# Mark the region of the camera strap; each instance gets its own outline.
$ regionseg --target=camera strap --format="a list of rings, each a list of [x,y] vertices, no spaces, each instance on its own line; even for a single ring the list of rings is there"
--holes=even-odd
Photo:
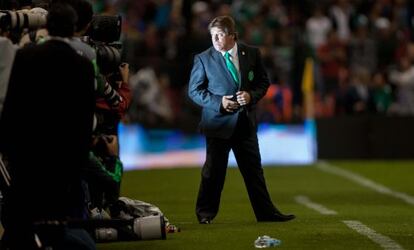
[[[3,182],[4,182],[6,187],[10,187],[11,178],[8,170],[5,163],[4,164],[3,157],[3,156],[0,152],[0,171],[3,178]]]

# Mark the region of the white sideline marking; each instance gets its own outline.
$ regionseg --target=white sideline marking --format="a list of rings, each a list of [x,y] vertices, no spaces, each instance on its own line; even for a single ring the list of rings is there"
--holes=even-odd
[[[297,202],[306,206],[307,207],[312,209],[315,210],[321,214],[328,215],[336,215],[337,213],[336,211],[332,210],[331,210],[322,205],[311,201],[308,197],[304,196],[296,196],[295,198],[296,202]]]
[[[361,185],[372,189],[380,193],[389,195],[402,200],[414,206],[414,197],[409,195],[405,193],[395,191],[387,187],[377,183],[359,175],[347,170],[336,167],[328,163],[322,161],[317,164],[316,167],[321,170],[326,172],[344,177],[353,181]]]
[[[374,230],[368,227],[359,221],[346,220],[344,221],[343,221],[346,225],[360,234],[366,236],[373,241],[379,245],[384,249],[391,250],[402,250],[403,248],[397,243],[387,236],[378,233]]]

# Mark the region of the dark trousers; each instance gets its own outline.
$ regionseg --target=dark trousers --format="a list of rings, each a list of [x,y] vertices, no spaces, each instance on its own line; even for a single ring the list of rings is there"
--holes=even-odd
[[[265,182],[261,161],[256,130],[248,120],[246,114],[241,113],[235,130],[232,136],[228,139],[206,137],[206,160],[202,170],[202,175],[196,206],[196,212],[198,219],[205,218],[213,219],[218,213],[221,194],[223,188],[228,162],[229,152],[232,149],[246,186],[249,198],[257,220],[262,220],[272,216],[277,211],[270,198]]]

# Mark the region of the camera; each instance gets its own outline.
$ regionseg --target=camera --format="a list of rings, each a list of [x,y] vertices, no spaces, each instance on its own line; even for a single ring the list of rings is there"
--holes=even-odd
[[[95,15],[92,19],[90,26],[86,33],[87,39],[87,43],[94,47],[96,51],[97,57],[97,63],[99,67],[100,71],[103,75],[115,74],[119,75],[118,68],[121,63],[121,55],[122,45],[118,42],[120,38],[121,32],[122,18],[119,16]]]
[[[88,30],[86,34],[94,41],[99,41],[108,44],[112,43],[119,40],[121,34],[121,30],[122,20],[121,16],[94,15]]]
[[[55,245],[61,241],[64,235],[65,228],[76,229],[84,229],[94,238],[96,242],[131,241],[144,240],[166,239],[166,226],[164,216],[160,215],[152,215],[127,220],[123,219],[91,219],[87,220],[79,219],[75,219],[64,221],[38,221],[34,223],[34,227],[35,233],[39,236],[39,240],[46,246],[51,245]]]
[[[139,217],[134,219],[128,220],[119,221],[115,220],[98,220],[94,222],[96,223],[106,225],[105,227],[100,227],[95,229],[95,238],[97,242],[120,241],[146,240],[159,239],[166,239],[166,228],[165,223],[164,216],[160,215],[153,215],[151,216]]]
[[[30,12],[32,11],[16,11],[0,10],[0,30],[10,30],[21,31],[26,28],[32,30],[37,29],[46,25],[46,16],[45,14]]]

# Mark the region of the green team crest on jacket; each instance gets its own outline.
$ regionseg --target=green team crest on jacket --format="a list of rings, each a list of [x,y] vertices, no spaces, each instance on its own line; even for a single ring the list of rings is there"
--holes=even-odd
[[[252,70],[250,70],[248,74],[248,78],[250,82],[251,81],[254,79],[254,74]]]

